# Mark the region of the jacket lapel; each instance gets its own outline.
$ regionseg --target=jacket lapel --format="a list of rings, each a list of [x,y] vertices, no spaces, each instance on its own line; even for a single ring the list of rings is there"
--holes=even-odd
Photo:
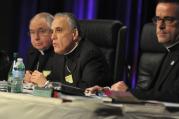
[[[71,61],[70,65],[71,64],[70,66],[71,70],[71,71],[73,74],[75,70],[77,65],[77,61],[75,60],[76,61]]]
[[[79,61],[78,60],[80,56],[80,50],[81,46],[80,48],[81,44],[80,42],[79,44],[75,50],[71,53],[66,56],[66,58],[67,62],[66,62],[71,73],[73,77],[73,84],[77,84],[76,83],[79,79],[79,72],[78,71],[80,70],[77,70]]]
[[[161,88],[160,87],[165,80],[166,80],[172,69],[179,60],[179,55],[175,53],[172,53],[170,57],[168,58],[170,59],[166,59],[169,61],[163,62],[167,64],[163,64],[163,66],[161,70],[160,74],[158,78],[157,85],[156,83],[157,87]]]
[[[38,62],[38,59],[39,53],[36,51],[32,52],[30,54],[29,65],[28,63],[30,70],[35,70],[37,62]]]

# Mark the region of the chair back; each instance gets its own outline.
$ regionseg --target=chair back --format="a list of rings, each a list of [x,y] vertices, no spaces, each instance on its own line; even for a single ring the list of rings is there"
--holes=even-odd
[[[118,58],[123,56],[119,55],[116,55],[119,53],[120,47],[119,49],[120,45],[119,39],[120,40],[119,34],[120,28],[122,28],[123,25],[122,24],[120,21],[112,20],[81,20],[80,23],[81,30],[82,36],[83,36],[89,40],[101,49],[102,53],[103,52],[108,64],[109,64],[109,67],[112,74],[113,79],[111,80],[115,81],[118,76],[120,71],[119,66],[121,65],[117,62],[122,58]],[[116,71],[117,70],[119,71]]]
[[[143,28],[140,43],[140,50],[139,63],[138,67],[137,82],[137,88],[141,88],[142,89],[147,90],[149,86],[151,83],[152,79],[154,79],[159,68],[166,51],[165,47],[163,45],[159,44],[157,40],[156,31],[155,27],[153,23],[147,23]]]

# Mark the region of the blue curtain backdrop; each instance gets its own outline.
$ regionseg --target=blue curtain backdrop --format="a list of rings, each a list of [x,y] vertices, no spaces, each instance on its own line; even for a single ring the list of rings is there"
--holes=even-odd
[[[75,14],[77,18],[82,19],[112,19],[121,21],[125,25],[126,25],[128,29],[126,43],[126,56],[125,58],[130,65],[132,70],[131,85],[133,87],[135,86],[136,78],[136,69],[138,53],[139,42],[141,29],[144,24],[151,21],[151,19],[154,15],[155,7],[155,0],[98,0],[19,0],[15,2],[12,0],[6,0],[5,5],[0,5],[0,9],[8,11],[8,12],[12,19],[7,16],[6,17],[7,20],[2,22],[14,24],[14,20],[16,21],[15,26],[11,26],[11,33],[6,34],[15,34],[11,37],[5,37],[5,39],[8,39],[5,46],[0,45],[1,49],[5,49],[11,53],[18,50],[20,56],[26,59],[27,50],[30,45],[30,39],[27,33],[28,29],[29,21],[32,16],[39,12],[48,12],[52,14],[59,12],[71,12]],[[9,9],[5,8],[10,4]],[[0,35],[0,38],[4,37]]]

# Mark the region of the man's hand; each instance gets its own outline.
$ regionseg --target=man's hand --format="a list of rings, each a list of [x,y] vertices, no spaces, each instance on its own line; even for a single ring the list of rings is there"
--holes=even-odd
[[[36,84],[40,87],[43,87],[47,81],[46,77],[43,75],[44,74],[36,70],[32,73],[31,79],[30,79],[32,83]]]
[[[114,91],[127,91],[128,87],[123,81],[120,81],[112,85],[111,90]]]
[[[27,70],[24,77],[24,82],[27,83],[31,83],[31,78],[32,74],[31,76],[31,71]]]
[[[91,96],[89,95],[94,94],[98,91],[103,89],[103,87],[97,86],[97,85],[86,89],[84,93],[85,93],[86,96]]]

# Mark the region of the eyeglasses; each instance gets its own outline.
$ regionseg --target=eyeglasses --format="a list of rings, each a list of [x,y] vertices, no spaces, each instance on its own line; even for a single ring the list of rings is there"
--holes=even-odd
[[[40,36],[47,36],[51,34],[52,34],[52,30],[50,29],[45,29],[41,28],[37,30],[30,30],[29,33],[30,36],[33,37],[37,34]]]
[[[161,18],[157,16],[156,16],[152,19],[153,23],[158,24],[164,23],[166,25],[171,25],[177,21],[179,20],[175,17],[168,16]]]

